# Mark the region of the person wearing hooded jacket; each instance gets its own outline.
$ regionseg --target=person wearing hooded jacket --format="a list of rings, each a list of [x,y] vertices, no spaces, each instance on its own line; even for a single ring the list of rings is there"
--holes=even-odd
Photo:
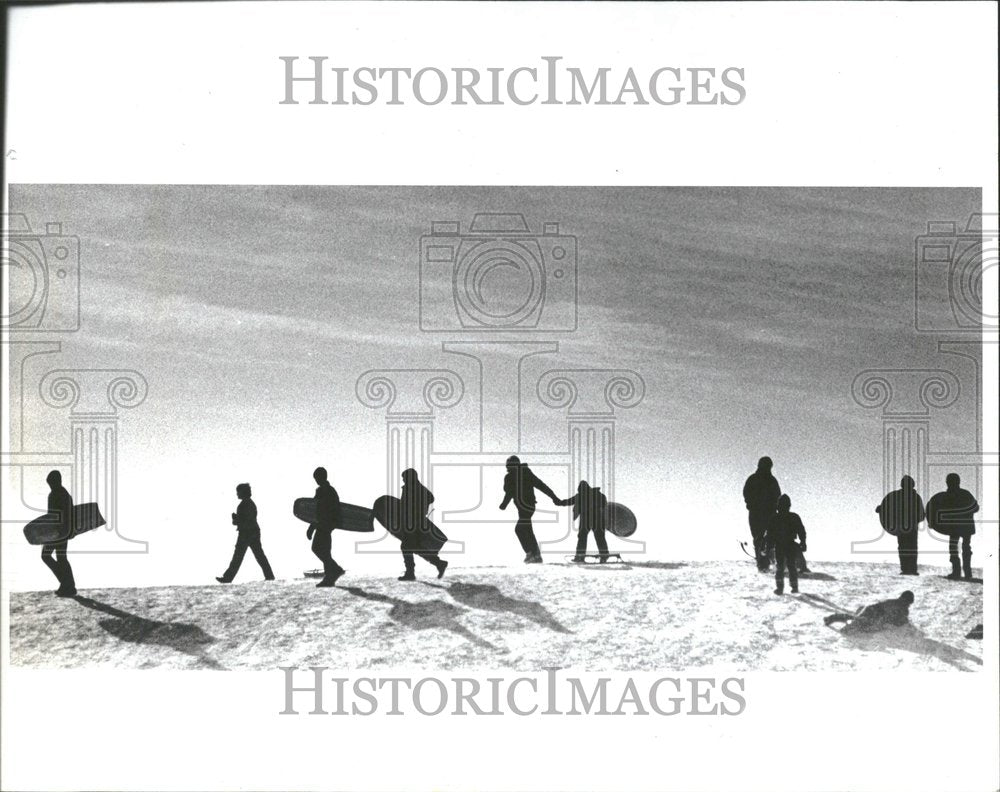
[[[748,517],[758,569],[763,572],[768,571],[771,559],[765,547],[765,535],[771,519],[776,512],[778,500],[781,494],[780,485],[771,472],[773,463],[770,457],[764,456],[759,459],[756,471],[747,478],[743,490],[743,496],[748,513]]]
[[[73,572],[67,556],[67,545],[72,533],[73,500],[71,495],[62,485],[61,472],[52,469],[45,479],[50,488],[47,505],[49,519],[60,524],[61,532],[67,537],[61,541],[42,545],[41,559],[57,578],[59,586],[55,593],[61,597],[74,597],[77,592]]]
[[[765,536],[765,550],[769,555],[773,553],[776,563],[775,586],[774,594],[783,595],[785,570],[787,565],[789,582],[792,593],[798,593],[798,581],[797,556],[806,550],[806,531],[799,515],[790,511],[791,499],[786,493],[778,498],[776,513],[770,519]]]
[[[504,498],[499,507],[503,511],[513,501],[518,513],[518,518],[515,528],[515,533],[525,553],[524,563],[543,563],[539,546],[533,531],[532,518],[537,504],[535,489],[539,490],[548,496],[555,505],[560,505],[560,501],[552,490],[534,474],[527,464],[521,462],[517,456],[510,456],[506,461],[507,472],[503,481]]]
[[[557,501],[557,505],[573,505],[573,518],[578,520],[578,537],[575,556],[571,560],[576,563],[585,563],[588,535],[592,531],[598,548],[600,563],[606,563],[609,556],[605,527],[605,517],[608,500],[599,488],[591,487],[587,481],[581,481],[578,486],[577,494],[568,499]]]
[[[917,563],[918,555],[918,526],[926,517],[922,500],[915,490],[915,484],[912,477],[906,475],[901,478],[900,488],[887,494],[876,510],[886,531],[897,538],[900,567],[902,575],[918,575]]]
[[[430,550],[425,546],[423,535],[425,518],[434,499],[433,493],[419,481],[417,471],[411,468],[402,472],[403,483],[400,494],[402,525],[401,551],[404,563],[404,574],[397,579],[401,581],[416,581],[414,556],[419,556],[435,567],[441,579],[449,563],[440,558],[436,550]]]

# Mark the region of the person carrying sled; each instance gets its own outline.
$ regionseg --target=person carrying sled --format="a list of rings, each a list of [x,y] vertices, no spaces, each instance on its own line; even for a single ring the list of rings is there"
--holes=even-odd
[[[61,541],[44,544],[41,551],[41,560],[54,574],[59,584],[56,595],[62,597],[73,597],[77,593],[73,572],[67,556],[68,541],[72,534],[73,498],[62,485],[61,473],[57,470],[51,470],[45,479],[50,488],[47,503],[47,518],[60,526],[60,535],[67,537]]]
[[[925,512],[922,500],[915,490],[914,480],[908,475],[904,475],[901,480],[900,489],[890,492],[876,509],[884,529],[897,538],[899,560],[902,575],[918,575],[917,563],[918,555],[918,525],[925,520]]]
[[[419,556],[435,567],[440,579],[444,574],[449,562],[440,558],[437,551],[427,548],[426,541],[432,538],[426,535],[425,518],[434,499],[432,492],[419,481],[417,471],[411,468],[402,472],[403,485],[400,492],[402,528],[401,548],[404,564],[404,574],[397,579],[401,581],[416,581],[414,556]]]
[[[607,562],[609,555],[606,539],[605,518],[608,501],[599,488],[591,487],[587,481],[581,481],[578,486],[577,494],[568,499],[556,501],[556,505],[573,505],[573,519],[578,519],[578,537],[575,556],[571,560],[575,563],[584,563],[586,558],[588,533],[593,532],[599,553],[599,560],[602,564]]]
[[[766,550],[764,537],[771,518],[776,512],[778,500],[781,494],[780,485],[771,472],[773,463],[770,457],[764,456],[759,459],[757,470],[747,478],[743,490],[743,495],[748,514],[749,524],[753,541],[754,552],[759,572],[768,572],[771,559]]]
[[[275,577],[261,544],[261,533],[257,518],[257,509],[252,497],[251,487],[249,483],[241,483],[236,486],[236,494],[240,502],[235,513],[232,513],[232,522],[237,528],[237,540],[231,562],[222,576],[215,578],[220,583],[230,583],[236,576],[244,559],[247,548],[251,550],[262,571],[265,581],[273,581]]]
[[[316,587],[332,587],[345,571],[332,557],[332,531],[341,524],[341,508],[339,496],[335,488],[329,483],[327,469],[318,466],[312,475],[317,485],[315,493],[316,521],[310,524],[306,533],[307,539],[311,539],[311,550],[323,564],[324,575]]]
[[[785,571],[787,565],[791,593],[798,593],[797,555],[806,549],[806,531],[798,514],[790,511],[791,501],[789,495],[785,494],[780,496],[777,502],[777,511],[768,522],[765,534],[765,551],[769,558],[773,553],[776,563],[775,579],[776,583],[775,594],[783,595]]]
[[[970,492],[960,487],[960,476],[956,473],[951,473],[946,476],[946,490],[933,495],[927,505],[927,520],[930,528],[949,537],[949,557],[952,569],[949,579],[960,580],[964,572],[965,580],[972,580],[972,565],[971,536],[976,533],[973,515],[980,509],[976,499]],[[961,563],[959,559],[959,544],[960,540],[962,544]]]
[[[855,614],[841,613],[830,614],[824,618],[824,622],[827,626],[839,622],[845,622],[845,627],[840,631],[849,634],[878,632],[889,628],[908,624],[909,607],[914,601],[914,595],[912,591],[906,590],[898,598],[881,601],[858,609]]]
[[[518,518],[515,528],[515,533],[525,553],[524,563],[543,563],[539,546],[533,531],[532,518],[537,504],[535,489],[539,490],[548,496],[555,505],[560,505],[560,501],[552,490],[534,474],[527,464],[521,462],[517,456],[510,456],[506,461],[506,473],[503,484],[504,498],[499,507],[503,511],[513,501],[518,513]]]

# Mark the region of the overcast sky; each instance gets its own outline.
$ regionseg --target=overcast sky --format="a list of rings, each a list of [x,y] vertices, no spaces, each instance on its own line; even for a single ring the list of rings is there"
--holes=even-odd
[[[881,494],[881,430],[877,411],[863,410],[851,400],[851,380],[865,368],[952,368],[962,381],[963,396],[934,419],[931,442],[941,450],[969,450],[975,442],[975,372],[936,351],[936,338],[913,331],[914,241],[930,220],[964,220],[979,208],[979,191],[952,189],[289,187],[11,186],[10,211],[25,213],[36,230],[55,220],[81,241],[82,325],[42,367],[134,368],[149,380],[148,401],[122,418],[119,472],[122,531],[152,543],[150,556],[81,560],[81,587],[129,582],[209,581],[226,566],[234,535],[228,521],[237,481],[253,483],[267,549],[280,576],[294,576],[315,565],[289,503],[312,490],[311,470],[325,463],[343,500],[367,504],[386,488],[383,414],[357,403],[354,382],[368,368],[448,367],[460,373],[469,387],[463,402],[438,418],[437,450],[472,450],[479,431],[473,361],[441,352],[444,335],[418,331],[420,239],[436,220],[460,220],[464,233],[476,212],[522,212],[533,231],[552,221],[577,240],[578,330],[545,337],[560,350],[527,361],[523,424],[526,450],[564,451],[567,425],[561,413],[538,404],[533,381],[548,368],[633,368],[646,382],[643,404],[617,414],[616,499],[634,507],[651,556],[662,558],[739,555],[737,539],[749,537],[740,489],[762,453],[773,456],[777,476],[806,523],[815,557],[848,558],[851,541],[878,535],[873,509]],[[511,526],[454,526],[448,534],[467,543],[469,563],[521,563]],[[48,574],[17,532],[7,528],[4,547],[15,551],[15,586],[45,587]],[[45,448],[68,447],[65,416],[32,411],[25,429]],[[438,509],[465,508],[479,496],[442,475],[435,480]],[[351,542],[338,536],[334,554],[350,569],[398,567],[397,560],[352,558]],[[551,285],[541,321],[556,321],[571,308],[570,293]],[[500,285],[518,285],[510,271],[495,270],[483,282],[485,300],[500,300]],[[487,476],[486,503],[500,502],[502,472]],[[44,506],[44,471],[25,482]],[[507,404],[485,405],[503,415]]]

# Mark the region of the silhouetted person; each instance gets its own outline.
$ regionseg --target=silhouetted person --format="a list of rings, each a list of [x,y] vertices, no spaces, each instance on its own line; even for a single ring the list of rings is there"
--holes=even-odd
[[[606,541],[605,522],[607,499],[600,489],[592,487],[585,481],[581,481],[578,486],[577,494],[568,499],[557,501],[557,505],[573,505],[573,518],[578,520],[578,536],[575,556],[571,560],[576,563],[584,563],[586,558],[588,534],[593,532],[598,549],[600,563],[606,563],[609,555]]]
[[[773,463],[770,457],[764,456],[758,462],[757,470],[747,478],[743,490],[743,495],[748,513],[749,522],[757,564],[760,571],[768,571],[770,558],[766,550],[764,538],[771,518],[775,513],[781,492],[779,483],[771,472]]]
[[[526,464],[521,462],[517,456],[510,456],[505,463],[507,471],[503,484],[505,496],[499,507],[503,511],[513,501],[518,513],[518,518],[515,528],[515,532],[525,553],[524,563],[542,563],[539,546],[535,537],[531,520],[536,508],[536,489],[540,490],[550,498],[556,506],[562,503],[550,488],[536,476]]]
[[[776,563],[776,583],[775,594],[783,595],[785,570],[787,565],[790,586],[792,593],[798,593],[797,555],[806,549],[806,533],[802,522],[798,514],[790,511],[791,501],[789,495],[785,494],[779,497],[776,512],[769,521],[765,536],[765,550],[769,555],[773,552]]]
[[[949,555],[952,568],[951,579],[959,579],[963,572],[966,579],[972,579],[971,553],[971,537],[975,532],[974,514],[980,509],[974,496],[968,491],[960,487],[960,476],[956,473],[951,473],[946,476],[946,490],[933,495],[927,505],[927,517],[929,526],[936,531],[949,536]],[[960,539],[962,544],[962,554],[960,563],[958,551]]]
[[[402,472],[403,483],[400,496],[403,526],[403,537],[401,541],[401,550],[403,557],[405,572],[397,579],[403,581],[416,581],[414,556],[420,556],[437,569],[437,578],[442,578],[449,563],[441,559],[436,552],[424,548],[422,544],[422,534],[425,530],[425,518],[431,505],[434,501],[434,495],[419,481],[417,470],[407,469]]]
[[[71,597],[77,594],[73,572],[67,557],[67,547],[72,528],[73,501],[71,495],[62,485],[61,472],[52,469],[46,477],[46,481],[50,488],[47,502],[48,518],[60,525],[60,533],[66,536],[62,541],[43,545],[41,552],[41,560],[53,573],[60,584],[55,594],[62,597]]]
[[[315,491],[316,521],[309,526],[306,533],[307,539],[312,539],[311,550],[323,564],[324,575],[316,587],[331,587],[346,572],[332,557],[332,531],[340,525],[341,517],[340,499],[336,490],[329,482],[326,469],[318,466],[312,475],[318,486]]]
[[[835,613],[825,617],[824,621],[827,626],[838,622],[846,623],[841,632],[848,633],[860,633],[875,632],[898,626],[902,626],[908,623],[909,606],[914,602],[914,595],[912,591],[906,590],[898,598],[881,601],[861,608],[854,614],[842,613]]]
[[[257,521],[257,508],[251,496],[251,488],[249,483],[241,483],[236,486],[236,494],[240,502],[236,512],[232,513],[232,522],[237,528],[237,540],[230,565],[221,577],[216,578],[219,583],[230,583],[236,576],[244,559],[247,548],[251,550],[264,575],[264,579],[268,581],[274,580],[274,575],[262,547],[260,527]]]
[[[915,490],[914,480],[908,475],[901,478],[901,488],[890,492],[876,509],[881,516],[884,528],[897,538],[901,575],[918,575],[917,565],[918,555],[918,525],[926,518],[922,500]]]

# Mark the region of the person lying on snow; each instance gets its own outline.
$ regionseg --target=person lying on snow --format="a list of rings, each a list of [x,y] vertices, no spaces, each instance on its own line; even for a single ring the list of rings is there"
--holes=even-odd
[[[841,631],[845,633],[870,633],[908,624],[909,607],[914,601],[914,595],[912,591],[906,590],[898,598],[881,601],[861,608],[854,614],[836,613],[826,616],[823,621],[827,626],[839,622],[844,622],[845,626]]]

